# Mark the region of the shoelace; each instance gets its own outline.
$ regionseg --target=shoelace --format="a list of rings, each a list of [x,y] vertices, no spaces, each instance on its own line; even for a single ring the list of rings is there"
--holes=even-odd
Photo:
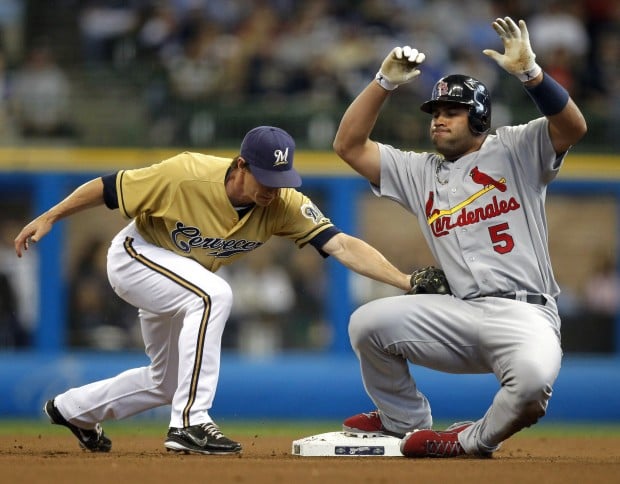
[[[226,438],[223,434],[219,429],[216,424],[212,423],[205,423],[207,424],[202,424],[201,426],[208,436],[215,438],[213,439],[217,439]]]
[[[458,440],[453,441],[433,440],[427,440],[426,443],[426,450],[428,455],[443,456],[457,456],[462,454],[463,450]]]
[[[96,434],[97,441],[103,434],[103,430],[100,424],[98,422],[95,426],[94,431]]]
[[[103,433],[103,430],[99,423],[97,423],[94,429],[85,429],[77,428],[79,432],[81,437],[80,437],[83,442],[87,442],[92,440],[96,442],[100,439]]]

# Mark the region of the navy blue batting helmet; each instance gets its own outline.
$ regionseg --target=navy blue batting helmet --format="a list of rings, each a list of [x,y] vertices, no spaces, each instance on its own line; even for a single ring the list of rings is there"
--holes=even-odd
[[[423,103],[419,108],[426,113],[432,113],[434,107],[437,103],[448,102],[469,106],[469,125],[471,130],[476,134],[482,134],[488,131],[491,125],[491,101],[489,92],[486,86],[478,80],[472,77],[458,74],[454,74],[442,78],[434,85],[431,96],[431,99]]]

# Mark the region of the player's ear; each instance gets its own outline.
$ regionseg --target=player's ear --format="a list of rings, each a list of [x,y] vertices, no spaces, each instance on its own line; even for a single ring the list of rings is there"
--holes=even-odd
[[[248,163],[240,156],[239,156],[236,161],[237,161],[237,167],[241,169],[249,169]]]

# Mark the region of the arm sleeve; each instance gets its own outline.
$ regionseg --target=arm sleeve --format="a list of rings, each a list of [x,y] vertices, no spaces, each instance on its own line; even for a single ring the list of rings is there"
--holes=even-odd
[[[308,242],[321,254],[322,257],[327,258],[329,255],[320,248],[326,243],[333,237],[339,233],[341,233],[341,230],[334,226],[324,230],[318,234],[312,239]]]
[[[549,133],[549,123],[546,117],[540,117],[523,125],[502,127],[497,130],[498,138],[510,154],[510,162],[518,165],[524,179],[532,186],[536,187],[549,184],[557,176],[562,165],[566,152],[557,156],[553,147]]]
[[[116,179],[118,172],[108,175],[102,176],[102,179],[104,187],[103,192],[104,202],[106,206],[110,209],[118,209],[119,205],[116,187]]]

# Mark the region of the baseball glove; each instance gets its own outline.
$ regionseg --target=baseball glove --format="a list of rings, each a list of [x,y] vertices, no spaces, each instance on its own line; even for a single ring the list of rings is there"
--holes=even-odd
[[[428,266],[417,270],[411,275],[410,280],[411,288],[406,294],[412,295],[419,294],[451,294],[450,287],[444,272],[440,269],[432,266]]]

